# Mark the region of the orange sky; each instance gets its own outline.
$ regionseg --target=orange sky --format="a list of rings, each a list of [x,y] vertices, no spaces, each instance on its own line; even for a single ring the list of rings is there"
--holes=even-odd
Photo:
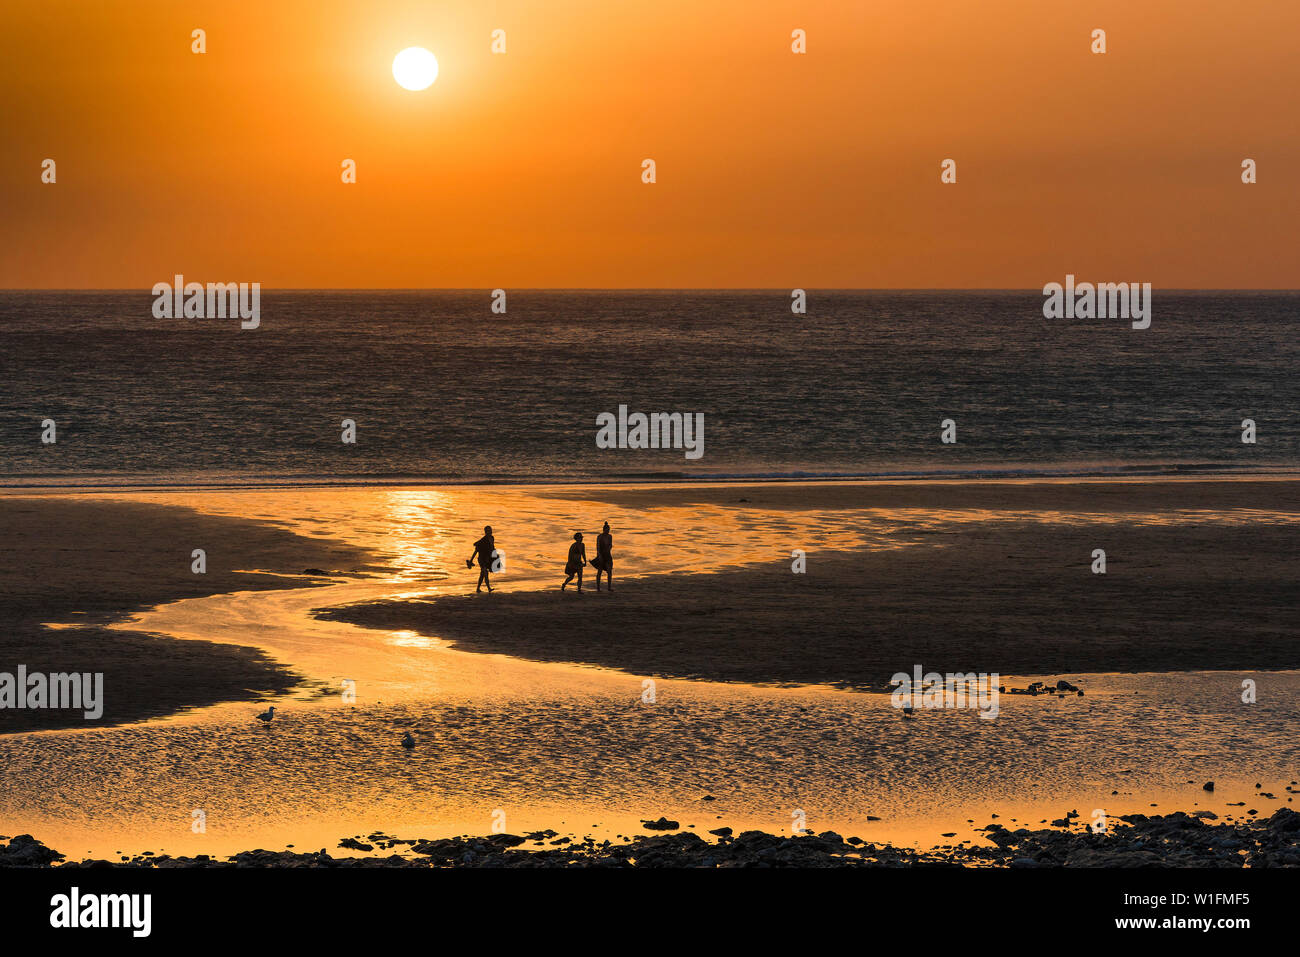
[[[1094,281],[1150,281],[1157,287],[1300,288],[1296,235],[1300,212],[1299,5],[1295,0],[1128,0],[1084,3],[1071,0],[600,0],[341,2],[334,0],[0,0],[0,231],[0,287],[146,288],[179,272],[196,281],[259,281],[266,287],[1039,287],[1070,272]],[[395,52],[426,45],[441,63],[438,82],[420,94],[399,89],[389,70]],[[1239,182],[1244,157],[1259,162],[1258,185]],[[940,184],[939,163],[957,159],[958,184]],[[789,52],[794,27],[808,31],[808,54]],[[1105,28],[1110,52],[1092,55],[1090,32]],[[658,161],[658,184],[640,183],[643,158]],[[340,183],[342,159],[357,160],[358,184]],[[41,161],[57,160],[57,185],[40,183]],[[192,54],[190,31],[205,28],[209,52]],[[490,32],[507,30],[507,54],[490,53]]]

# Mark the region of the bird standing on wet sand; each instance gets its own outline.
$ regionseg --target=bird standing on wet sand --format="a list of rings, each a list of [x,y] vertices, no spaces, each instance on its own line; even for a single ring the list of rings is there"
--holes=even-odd
[[[265,723],[269,723],[274,718],[275,707],[271,706],[268,710],[257,715],[257,719]]]
[[[411,749],[415,746],[415,740],[409,731],[404,734],[401,744],[404,748]]]

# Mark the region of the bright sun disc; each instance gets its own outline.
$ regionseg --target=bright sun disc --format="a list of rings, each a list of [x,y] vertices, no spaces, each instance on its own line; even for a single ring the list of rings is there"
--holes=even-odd
[[[392,71],[396,82],[406,90],[415,91],[426,89],[435,81],[438,73],[438,65],[435,56],[427,49],[420,47],[410,47],[399,52],[393,60]]]

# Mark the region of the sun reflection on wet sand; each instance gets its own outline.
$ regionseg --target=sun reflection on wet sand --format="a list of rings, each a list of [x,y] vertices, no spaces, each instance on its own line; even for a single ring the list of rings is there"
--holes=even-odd
[[[440,640],[423,636],[413,631],[407,630],[398,630],[390,633],[390,642],[397,646],[427,649],[438,646]]]

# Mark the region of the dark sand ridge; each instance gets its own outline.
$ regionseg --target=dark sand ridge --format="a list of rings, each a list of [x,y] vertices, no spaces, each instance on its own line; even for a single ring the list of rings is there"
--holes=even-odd
[[[533,592],[367,603],[327,610],[321,615],[375,628],[407,629],[449,639],[463,650],[614,667],[639,675],[730,681],[826,684],[860,690],[886,690],[891,675],[919,664],[927,671],[1067,675],[1091,672],[1300,669],[1300,641],[1296,641],[1297,578],[1300,573],[1300,523],[1235,525],[1185,517],[1181,525],[1103,524],[1085,526],[1021,521],[958,524],[929,533],[921,547],[849,553],[821,551],[808,542],[807,574],[792,575],[789,557],[735,571],[616,581],[616,594]],[[820,489],[766,489],[688,492],[693,502],[702,496],[749,497],[754,508],[780,507],[773,499],[827,506]],[[1266,498],[1271,509],[1294,501],[1296,489],[1289,484]],[[1095,547],[1108,552],[1108,574],[1094,576],[1089,567]],[[1027,507],[1016,486],[989,492],[1009,499],[1008,507]],[[658,492],[614,492],[609,499],[654,501]],[[1177,487],[1166,490],[1167,503],[1189,508]],[[1219,497],[1199,490],[1189,498],[1202,501]],[[829,499],[856,494],[831,490]]]
[[[83,500],[1,497],[0,502],[0,622],[0,671],[14,673],[20,663],[31,672],[104,672],[103,718],[89,723],[78,710],[0,710],[0,733],[122,723],[222,701],[253,699],[289,690],[299,679],[256,649],[105,629],[104,624],[125,619],[138,610],[180,599],[241,590],[275,589],[312,583],[312,576],[301,577],[304,569],[356,570],[372,559],[362,550],[330,541],[304,538],[267,524],[201,515],[188,508],[99,499]],[[190,571],[193,548],[207,550],[207,574]],[[78,627],[50,630],[41,624],[75,622]],[[280,574],[301,576],[287,582]]]

